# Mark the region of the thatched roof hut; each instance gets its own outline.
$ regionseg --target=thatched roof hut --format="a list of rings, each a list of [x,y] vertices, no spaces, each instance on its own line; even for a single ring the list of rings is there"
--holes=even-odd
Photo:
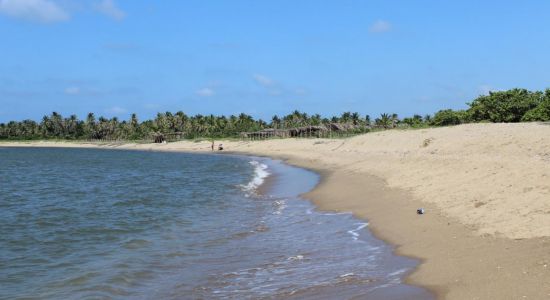
[[[181,139],[184,137],[184,133],[182,132],[166,133],[156,132],[152,134],[152,138],[155,144],[156,143],[161,143],[165,142],[176,141]]]
[[[299,127],[290,129],[289,132],[291,137],[308,136],[320,136],[322,133],[327,131],[327,128],[324,126],[302,126],[304,127]]]
[[[311,125],[286,129],[275,129],[271,128],[253,132],[240,132],[240,138],[261,139],[265,139],[275,137],[279,137],[283,138],[290,137],[326,137],[335,134],[339,135],[343,134],[347,134],[357,129],[364,129],[365,127],[348,123],[331,123],[324,125]]]
[[[274,129],[270,128],[254,132],[242,132],[241,131],[240,136],[244,138],[261,139],[265,138],[278,137],[284,138],[290,136],[289,131],[290,130],[280,129]]]

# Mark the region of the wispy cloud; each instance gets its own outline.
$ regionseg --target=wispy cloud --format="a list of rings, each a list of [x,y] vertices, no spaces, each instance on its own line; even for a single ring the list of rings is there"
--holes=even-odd
[[[374,33],[383,33],[388,32],[392,30],[392,25],[390,22],[383,20],[379,20],[375,22],[369,27],[369,32]]]
[[[197,95],[201,97],[210,97],[215,95],[215,91],[213,89],[209,88],[203,88],[196,91],[196,95]]]
[[[264,88],[270,95],[275,96],[279,96],[285,93],[285,88],[280,84],[274,80],[269,77],[265,75],[258,74],[254,74],[253,77],[254,81]]]
[[[264,75],[258,74],[254,74],[253,77],[254,80],[259,84],[265,87],[273,87],[275,84],[275,82],[270,78]]]
[[[80,90],[81,91],[79,87],[67,87],[66,89],[65,87],[64,93],[68,95],[76,95],[80,94]]]
[[[306,95],[309,92],[304,88],[294,88],[286,86],[268,76],[256,73],[252,75],[253,80],[267,91],[270,95],[275,96],[289,95],[302,96]]]
[[[118,106],[114,106],[106,109],[105,110],[106,113],[115,114],[122,114],[127,112],[127,109]]]
[[[115,20],[119,21],[125,18],[126,17],[126,13],[117,6],[114,0],[103,0],[100,2],[95,4],[94,6],[95,10]]]
[[[2,14],[15,18],[33,22],[48,23],[60,22],[68,20],[70,17],[69,13],[63,9],[54,2],[47,0],[0,0],[0,14]]]

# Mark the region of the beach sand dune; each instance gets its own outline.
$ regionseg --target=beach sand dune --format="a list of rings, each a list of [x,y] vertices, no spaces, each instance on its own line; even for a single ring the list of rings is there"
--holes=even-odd
[[[423,263],[407,280],[432,288],[442,299],[550,299],[550,124],[521,123],[516,124],[473,124],[431,129],[382,131],[344,139],[293,139],[258,141],[223,141],[225,148],[231,152],[270,156],[285,159],[292,164],[317,170],[323,175],[322,183],[306,196],[324,209],[340,211],[352,211],[356,216],[370,219],[371,229],[380,237],[396,245],[399,253],[423,259]],[[180,142],[161,145],[133,144],[109,146],[130,149],[177,151],[210,151],[211,141],[199,142]],[[34,142],[30,143],[10,143],[9,145],[34,146],[106,147],[97,145]],[[420,207],[425,207],[426,215],[417,215],[415,210]]]

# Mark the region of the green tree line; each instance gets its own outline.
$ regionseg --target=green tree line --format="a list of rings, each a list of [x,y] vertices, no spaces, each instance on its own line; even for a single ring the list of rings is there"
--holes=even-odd
[[[243,113],[229,116],[199,115],[189,116],[181,111],[174,114],[170,112],[158,113],[154,119],[140,122],[134,113],[129,119],[120,121],[117,117],[111,118],[97,117],[90,112],[84,120],[80,120],[76,115],[65,117],[55,112],[42,118],[39,123],[33,120],[13,121],[0,124],[0,139],[64,139],[71,140],[94,139],[146,140],[157,134],[183,133],[185,138],[237,137],[242,132],[251,132],[269,128],[284,129],[306,126],[330,125],[334,123],[350,125],[345,129],[356,133],[365,132],[374,127],[385,129],[400,127],[412,127],[445,126],[476,122],[515,122],[550,121],[550,88],[543,92],[537,91],[533,92],[525,89],[513,89],[506,91],[491,92],[473,100],[465,110],[442,109],[433,115],[417,115],[400,119],[397,114],[383,113],[372,121],[369,115],[362,116],[359,112],[345,112],[338,116],[324,117],[318,114],[309,115],[303,112],[295,111],[285,116],[273,116],[271,120],[265,121]]]
[[[180,111],[174,114],[170,112],[158,113],[154,119],[140,122],[136,114],[132,114],[129,120],[120,120],[115,117],[110,119],[102,117],[97,118],[93,113],[89,113],[85,120],[81,120],[75,115],[64,117],[56,112],[44,117],[38,122],[32,120],[16,121],[0,124],[0,139],[64,139],[71,140],[94,139],[143,140],[149,139],[158,134],[169,135],[167,134],[182,133],[185,138],[238,137],[241,132],[250,132],[270,128],[283,129],[314,125],[320,125],[332,123],[342,123],[354,125],[352,129],[364,131],[370,123],[370,116],[362,117],[357,113],[346,112],[339,116],[334,116],[330,118],[323,118],[319,114],[311,115],[297,111],[282,117],[276,115],[268,122],[261,119],[255,119],[249,115],[242,113],[237,116],[233,115],[229,116],[200,115],[190,116]]]

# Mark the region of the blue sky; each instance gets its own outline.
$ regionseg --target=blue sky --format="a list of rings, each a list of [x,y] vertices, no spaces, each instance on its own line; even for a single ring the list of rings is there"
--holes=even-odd
[[[134,111],[142,119],[153,117],[159,111],[183,111],[189,114],[236,114],[242,112],[266,119],[275,114],[286,114],[295,109],[328,115],[354,111],[375,116],[383,112],[395,112],[402,116],[431,113],[443,108],[464,108],[466,102],[489,91],[519,87],[540,90],[550,87],[550,1],[435,1],[371,1],[367,0],[309,1],[290,0],[264,1],[215,0],[209,1],[73,0],[0,0],[0,121],[31,119],[39,120],[43,115],[56,111],[66,115],[74,113],[83,118],[87,112],[126,119]]]

